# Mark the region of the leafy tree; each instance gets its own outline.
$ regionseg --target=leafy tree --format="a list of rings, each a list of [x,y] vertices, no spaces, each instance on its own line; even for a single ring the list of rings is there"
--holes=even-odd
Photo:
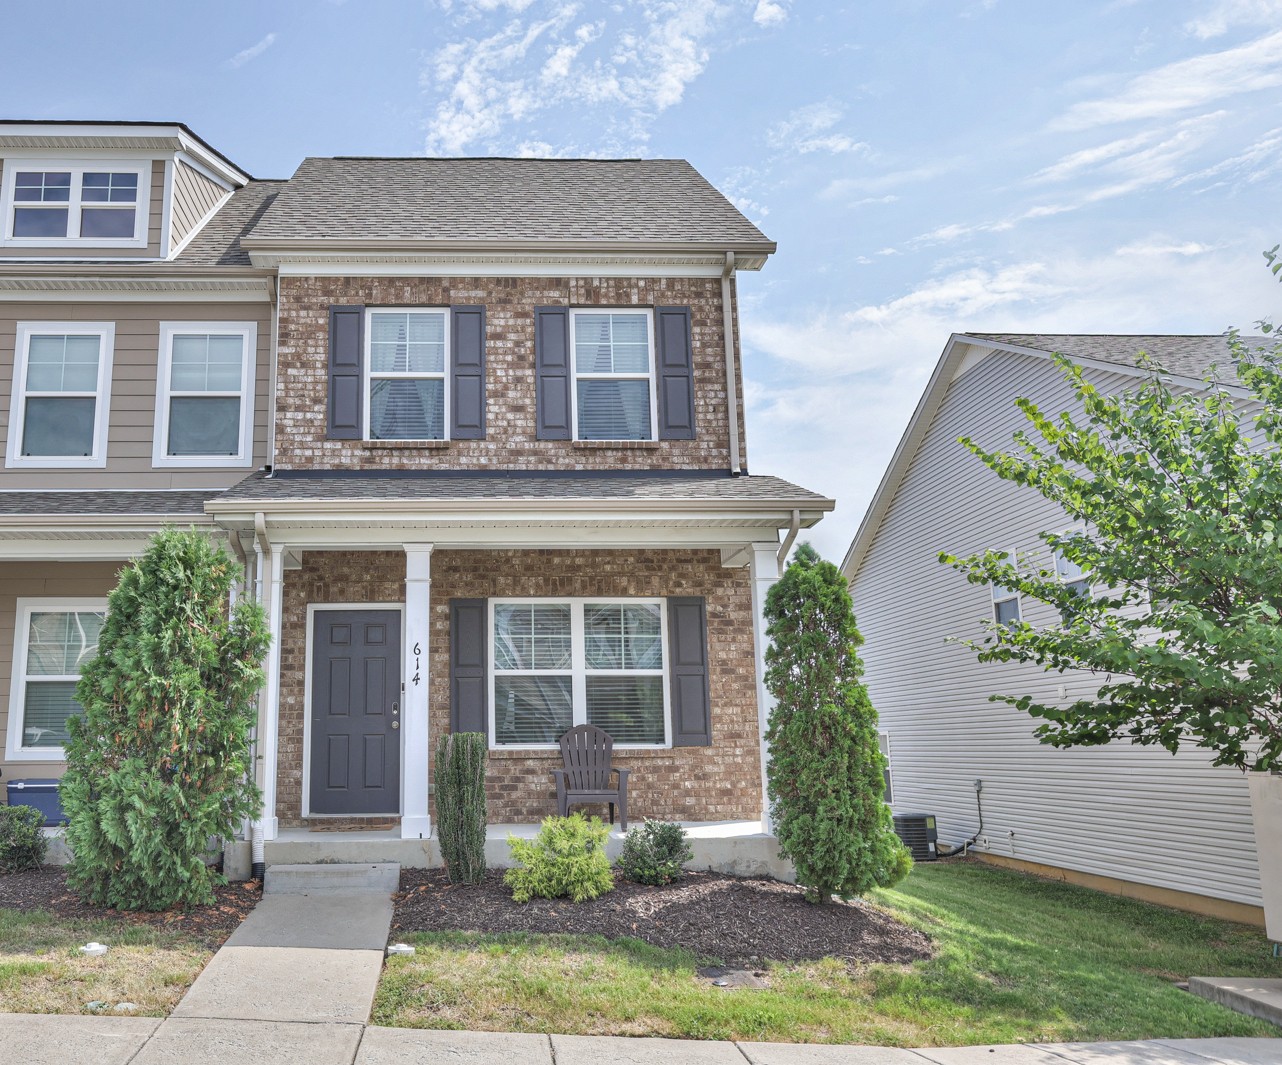
[[[245,600],[229,608],[235,566],[222,549],[194,531],[165,530],[154,538],[145,554],[124,570],[110,598],[96,657],[85,665],[76,695],[85,712],[71,721],[62,799],[68,819],[67,840],[75,855],[68,881],[91,903],[127,909],[155,910],[213,902],[214,883],[224,882],[205,862],[211,837],[230,837],[241,820],[258,812],[259,792],[253,781],[248,736],[257,719],[257,694],[264,681],[261,665],[269,640],[261,607]]]
[[[1230,333],[1233,385],[1211,371],[1204,392],[1176,388],[1164,369],[1146,360],[1148,375],[1140,387],[1111,396],[1098,392],[1069,359],[1055,358],[1081,405],[1081,412],[1049,415],[1027,398],[1016,401],[1032,427],[1017,433],[1013,450],[988,451],[967,437],[961,442],[1002,479],[1034,490],[1062,507],[1082,528],[1071,534],[1041,533],[1049,550],[1081,569],[1086,580],[1074,587],[1057,577],[1054,566],[991,551],[965,558],[939,556],[976,584],[995,583],[1057,608],[1057,621],[990,626],[985,638],[968,642],[982,661],[1033,662],[1050,670],[1089,669],[1102,681],[1095,694],[1064,707],[1039,703],[1029,695],[994,695],[1042,720],[1035,735],[1052,746],[1099,745],[1119,738],[1170,750],[1193,744],[1212,752],[1215,764],[1263,771],[1282,766],[1282,549],[1278,525],[1282,514],[1282,347],[1252,346]]]
[[[847,899],[900,881],[912,867],[908,853],[893,831],[892,815],[884,800],[884,759],[878,746],[877,717],[862,680],[857,648],[861,642],[846,581],[834,565],[822,560],[810,544],[801,544],[779,582],[768,593],[765,608],[770,644],[766,651],[766,686],[776,701],[769,718],[767,736],[771,754],[768,770],[768,795],[781,855],[792,860],[810,902],[828,903],[834,894]]]

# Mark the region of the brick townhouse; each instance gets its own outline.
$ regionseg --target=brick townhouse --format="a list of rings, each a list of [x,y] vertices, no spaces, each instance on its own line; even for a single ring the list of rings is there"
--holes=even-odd
[[[575,723],[597,723],[616,739],[615,763],[631,768],[632,816],[759,825],[763,818],[762,600],[792,539],[833,507],[832,500],[748,468],[736,323],[736,272],[762,268],[775,246],[685,161],[307,158],[288,181],[257,181],[181,124],[3,122],[0,141],[0,389],[10,389],[0,524],[0,632],[6,776],[57,777],[78,664],[91,652],[115,573],[164,524],[194,525],[225,542],[244,567],[244,590],[264,601],[273,635],[256,744],[265,806],[253,832],[267,844],[363,828],[368,838],[431,839],[431,750],[447,730],[483,731],[490,742],[489,813],[492,823],[531,823],[555,811],[551,780],[558,736]]]

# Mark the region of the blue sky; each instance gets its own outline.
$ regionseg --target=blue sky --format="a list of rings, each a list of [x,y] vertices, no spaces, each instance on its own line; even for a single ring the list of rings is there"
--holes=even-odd
[[[1215,332],[1274,314],[1280,293],[1259,252],[1282,239],[1282,0],[1084,0],[1070,5],[999,0],[898,0],[853,4],[774,0],[581,0],[338,0],[107,5],[51,2],[6,9],[7,39],[25,42],[0,65],[0,98],[9,117],[181,120],[258,176],[288,176],[304,155],[522,154],[678,156],[688,158],[781,245],[762,273],[741,276],[751,465],[837,497],[840,508],[811,537],[821,550],[839,560],[950,331]]]

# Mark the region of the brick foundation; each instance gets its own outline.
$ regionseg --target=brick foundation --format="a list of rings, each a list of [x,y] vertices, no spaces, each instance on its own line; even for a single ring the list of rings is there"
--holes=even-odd
[[[707,599],[713,746],[615,752],[618,765],[631,767],[630,816],[672,820],[750,820],[760,817],[760,771],[751,598],[747,569],[724,569],[716,550],[573,550],[437,551],[432,558],[430,678],[430,731],[434,738],[449,730],[449,599],[457,597],[658,597],[699,595]],[[301,570],[285,573],[277,810],[282,828],[308,824],[301,816],[307,604],[404,602],[405,555],[399,552],[308,552]],[[492,750],[487,786],[489,820],[493,823],[534,822],[556,811],[550,771],[560,761],[554,753]],[[366,826],[364,819],[317,819],[316,827],[349,828]]]
[[[277,413],[275,467],[282,470],[313,468],[407,469],[724,469],[729,463],[724,333],[720,280],[703,278],[433,278],[281,277],[280,282]],[[429,444],[326,440],[328,307],[340,304],[441,307],[456,304],[486,305],[487,439]],[[691,307],[696,440],[624,444],[536,440],[533,312],[537,306],[622,307],[659,305]],[[743,441],[742,380],[738,382],[740,437]]]

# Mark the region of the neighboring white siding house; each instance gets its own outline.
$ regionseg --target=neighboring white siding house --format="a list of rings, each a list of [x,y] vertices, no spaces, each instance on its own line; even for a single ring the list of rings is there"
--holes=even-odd
[[[889,738],[895,813],[936,813],[942,842],[958,844],[977,830],[974,780],[982,779],[984,824],[978,849],[988,855],[1257,907],[1260,895],[1246,782],[1240,771],[1211,767],[1209,757],[1191,748],[1176,757],[1159,748],[1122,744],[1062,751],[1040,744],[1032,735],[1036,720],[1006,704],[989,702],[989,694],[1030,694],[1042,701],[1068,701],[1096,690],[1100,681],[1087,673],[1047,674],[1032,664],[979,664],[973,652],[948,638],[978,636],[993,611],[992,594],[936,560],[940,550],[963,556],[989,548],[1033,555],[1048,568],[1054,562],[1038,533],[1069,528],[1064,512],[1029,489],[1001,480],[957,442],[965,434],[989,449],[1009,445],[1014,431],[1028,425],[1013,400],[1028,396],[1050,413],[1073,408],[1075,400],[1047,353],[1060,350],[1089,366],[1088,378],[1102,390],[1116,391],[1139,383],[1131,362],[1142,347],[1193,385],[1212,361],[1226,362],[1224,338],[953,336],[844,563],[862,635],[868,688]],[[1024,599],[1020,604],[1025,620],[1052,619],[1049,607]]]

